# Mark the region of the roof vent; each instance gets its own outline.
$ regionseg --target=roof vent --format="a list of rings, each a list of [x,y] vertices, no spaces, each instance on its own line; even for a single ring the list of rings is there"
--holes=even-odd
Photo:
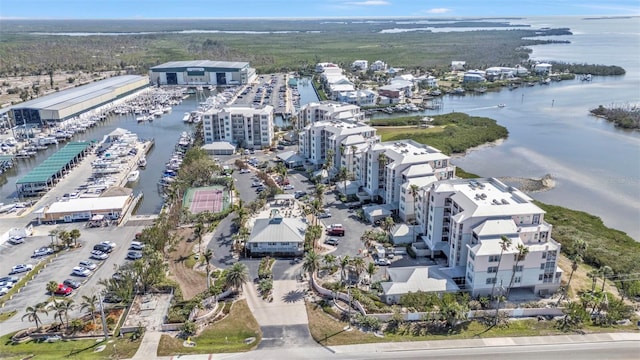
[[[505,199],[503,199],[502,198],[501,203],[506,205],[510,203]]]

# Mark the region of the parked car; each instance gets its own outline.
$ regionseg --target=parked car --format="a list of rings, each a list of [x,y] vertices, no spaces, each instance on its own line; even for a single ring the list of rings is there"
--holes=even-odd
[[[0,278],[0,287],[13,287],[13,285],[19,281],[19,278],[11,276],[7,276]]]
[[[300,262],[303,260],[300,258],[295,258],[291,260],[290,263],[290,264],[294,265],[295,264],[301,263]]]
[[[88,260],[83,260],[79,262],[79,265],[82,267],[92,271],[96,269],[98,265]]]
[[[45,256],[48,255],[53,254],[53,249],[48,247],[42,247],[36,250],[35,250],[32,256],[32,257],[36,258],[35,257]]]
[[[251,185],[253,187],[258,187],[263,186],[263,183],[260,181],[253,181]]]
[[[114,293],[106,293],[103,298],[102,301],[106,303],[119,303],[123,301],[123,298],[119,296]]]
[[[331,213],[328,211],[326,211],[318,214],[318,218],[322,219],[323,218],[329,218],[331,217]]]
[[[284,185],[283,188],[283,190],[293,190],[294,188],[294,186],[290,184],[286,185]]]
[[[144,249],[145,246],[146,245],[138,241],[132,241],[130,248],[132,250],[137,250],[139,251]]]
[[[29,264],[20,264],[13,266],[10,271],[9,274],[10,275],[16,274],[29,271],[33,269],[33,265]]]
[[[345,232],[345,230],[342,226],[341,224],[332,224],[327,230],[327,234],[331,236],[344,236]]]
[[[71,279],[65,279],[63,283],[64,285],[69,287],[73,289],[76,289],[80,287],[82,283],[80,281]]]
[[[94,251],[99,251],[105,253],[109,253],[113,251],[113,250],[111,247],[111,246],[104,244],[100,243],[102,244],[96,244],[93,248]]]
[[[114,249],[116,247],[116,243],[115,242],[107,241],[102,241],[100,244],[108,246],[112,249]]]
[[[386,266],[390,265],[390,261],[388,259],[384,258],[376,258],[375,260],[375,264],[379,266]]]
[[[13,236],[7,241],[11,244],[16,245],[24,243],[24,238],[20,236]]]
[[[79,267],[74,267],[72,271],[72,275],[75,276],[86,277],[90,275],[91,273],[91,271],[83,267],[77,266]]]
[[[339,240],[336,238],[332,237],[325,239],[324,243],[329,245],[336,246],[339,244]]]
[[[245,169],[240,169],[239,173],[242,174],[248,173],[252,172],[248,169],[244,168]]]
[[[140,259],[143,257],[142,253],[137,251],[129,251],[127,254],[127,259],[131,260],[135,260]]]
[[[104,260],[108,258],[108,254],[98,250],[92,250],[90,258],[93,259],[100,260]]]
[[[64,284],[59,284],[58,287],[54,293],[54,295],[61,296],[70,296],[73,291],[74,290],[70,287]]]
[[[307,195],[305,191],[296,191],[294,194],[294,198],[297,199],[301,198]]]

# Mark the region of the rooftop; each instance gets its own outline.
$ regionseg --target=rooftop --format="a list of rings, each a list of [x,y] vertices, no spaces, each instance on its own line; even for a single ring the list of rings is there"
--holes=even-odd
[[[161,70],[165,68],[195,67],[216,68],[220,68],[239,69],[250,66],[248,62],[240,62],[236,61],[232,62],[226,61],[199,60],[191,60],[189,61],[175,61],[169,62],[152,67],[151,66],[151,70]]]
[[[117,89],[146,79],[145,77],[134,75],[125,75],[123,76],[118,76],[61,91],[18,104],[12,107],[17,109],[21,108],[59,110],[78,104],[91,99],[107,95]]]
[[[385,295],[400,295],[418,291],[429,292],[443,292],[456,291],[460,290],[453,280],[438,270],[435,266],[429,267],[409,267],[391,268],[387,269],[388,274],[391,281],[381,283]]]
[[[256,219],[249,239],[247,243],[258,242],[272,242],[277,241],[300,242],[304,242],[304,236],[307,226],[302,220],[295,218],[272,217],[274,218],[264,218]]]

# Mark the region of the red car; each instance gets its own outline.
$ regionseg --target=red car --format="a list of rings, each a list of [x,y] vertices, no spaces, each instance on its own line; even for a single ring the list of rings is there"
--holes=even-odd
[[[69,296],[73,291],[74,290],[70,287],[63,284],[59,284],[58,287],[59,288],[55,291],[54,295],[61,296]]]

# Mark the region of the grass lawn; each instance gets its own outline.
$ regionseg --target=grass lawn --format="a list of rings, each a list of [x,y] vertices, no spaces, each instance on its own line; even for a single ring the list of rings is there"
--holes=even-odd
[[[30,341],[20,344],[12,345],[10,338],[13,334],[0,337],[0,358],[5,359],[21,359],[31,356],[36,359],[63,359],[67,358],[74,359],[99,359],[130,358],[134,356],[140,344],[140,339],[133,341],[127,336],[121,339],[110,339],[105,343],[103,340],[98,342],[94,339],[62,341],[51,343]],[[106,348],[101,352],[95,352],[95,348],[106,344]]]
[[[259,326],[249,309],[245,299],[234,303],[227,317],[206,328],[200,335],[192,337],[191,340],[195,342],[196,346],[191,348],[182,346],[184,340],[165,335],[162,335],[158,349],[158,356],[167,356],[183,354],[221,353],[236,352],[240,352],[252,350],[260,342],[261,336]],[[251,337],[255,337],[256,341],[250,344],[245,344],[244,340]]]
[[[348,332],[343,330],[347,322],[338,321],[324,312],[321,307],[311,303],[307,303],[307,312],[309,320],[309,327],[312,337],[321,344],[331,346],[370,343],[416,341],[441,340],[501,337],[530,336],[559,335],[568,334],[555,328],[555,321],[538,321],[534,319],[517,320],[510,322],[508,327],[499,327],[489,328],[478,322],[471,322],[449,334],[430,334],[422,336],[387,334],[383,337],[377,337],[372,334],[362,332],[356,329]],[[606,328],[596,327],[585,327],[584,330],[588,332],[604,332],[631,331],[635,329],[635,325]]]
[[[410,138],[410,134],[415,134],[412,136],[419,136],[423,134],[442,133],[445,127],[420,128],[416,126],[404,126],[402,127],[376,127],[378,136],[379,134],[382,138],[382,141],[387,141],[395,139],[406,138]]]
[[[15,309],[14,311],[6,312],[0,312],[0,322],[1,322],[5,321],[9,319],[17,313],[17,312]]]

